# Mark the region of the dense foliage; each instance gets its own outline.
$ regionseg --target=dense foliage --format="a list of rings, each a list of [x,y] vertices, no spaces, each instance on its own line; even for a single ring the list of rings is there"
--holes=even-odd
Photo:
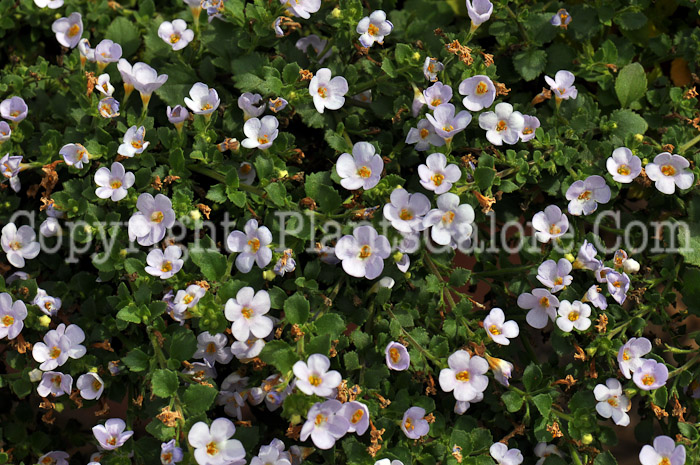
[[[698,70],[700,39],[698,4],[691,0],[575,1],[507,0],[463,2],[459,0],[221,1],[142,1],[4,0],[0,2],[0,173],[0,224],[3,228],[0,268],[0,463],[66,463],[89,463],[277,463],[372,464],[383,458],[410,464],[518,464],[517,448],[527,464],[700,463],[700,242]]]

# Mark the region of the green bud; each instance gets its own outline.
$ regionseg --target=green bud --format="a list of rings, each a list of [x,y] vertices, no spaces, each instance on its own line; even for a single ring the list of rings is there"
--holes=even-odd
[[[592,443],[593,442],[593,438],[592,434],[588,433],[587,433],[583,435],[581,441],[584,445],[588,445]]]

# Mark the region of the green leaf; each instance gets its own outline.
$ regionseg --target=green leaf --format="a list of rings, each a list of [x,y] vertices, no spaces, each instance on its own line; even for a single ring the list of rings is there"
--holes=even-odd
[[[181,326],[172,336],[169,353],[170,357],[181,362],[190,359],[197,349],[197,339],[192,331]]]
[[[622,107],[628,107],[632,103],[645,95],[647,87],[646,73],[640,63],[631,63],[624,67],[619,73],[615,82],[615,90]]]
[[[284,68],[282,74],[283,80],[286,84],[290,84],[294,83],[298,81],[300,77],[299,73],[301,69],[297,63],[287,63]]]
[[[32,383],[25,379],[21,378],[13,381],[11,384],[12,389],[17,397],[22,398],[26,397],[27,395],[31,394],[33,388]]]
[[[536,390],[543,378],[542,372],[538,365],[531,363],[524,371],[522,380],[525,387],[527,391],[531,391]]]
[[[661,408],[665,408],[668,400],[668,392],[666,386],[662,386],[654,391],[652,395],[653,397],[653,403]]]
[[[147,370],[149,365],[150,360],[150,356],[146,354],[146,353],[139,349],[134,349],[127,354],[127,356],[122,358],[122,360],[127,367],[133,372],[139,372]]]
[[[361,367],[357,353],[355,351],[346,352],[343,356],[343,360],[346,371],[350,371],[360,369]]]
[[[214,281],[219,281],[223,278],[227,268],[227,258],[215,248],[212,240],[207,236],[199,248],[194,248],[189,251],[193,262],[198,266],[207,280]]]
[[[640,134],[644,134],[648,128],[648,124],[643,117],[631,110],[621,109],[613,112],[610,117],[610,120],[615,122],[618,126],[613,130],[613,134],[623,139],[629,135]]]
[[[550,394],[543,393],[536,396],[532,398],[533,402],[542,416],[544,417],[548,417],[552,407],[553,400]]]
[[[501,399],[504,403],[508,411],[512,413],[519,411],[522,407],[524,401],[523,397],[519,394],[513,391],[507,391],[502,395]]]
[[[484,191],[491,187],[495,178],[496,172],[494,169],[486,167],[479,167],[474,170],[474,179],[481,190]]]
[[[297,292],[287,299],[284,304],[285,319],[291,324],[302,324],[306,322],[309,316],[310,310],[310,305],[307,299],[302,294]]]
[[[261,360],[268,364],[271,364],[281,372],[285,373],[291,370],[294,363],[298,361],[298,357],[292,347],[284,341],[278,340],[274,340],[267,343],[263,349],[260,355]]]
[[[617,465],[617,461],[613,455],[608,451],[606,451],[597,455],[592,465]]]
[[[614,18],[615,23],[619,25],[622,29],[627,30],[634,30],[639,29],[645,25],[648,20],[647,16],[640,12],[629,11],[625,11]]]
[[[286,195],[287,193],[284,184],[280,182],[272,183],[265,187],[268,197],[276,206],[280,207],[284,207],[286,203]]]
[[[471,274],[470,270],[463,268],[456,268],[450,276],[449,282],[450,286],[455,287],[460,287],[465,285],[469,280]]]
[[[679,251],[683,256],[686,262],[691,265],[700,266],[700,199],[695,196],[688,203],[688,212],[687,227],[682,227],[683,223],[676,223],[678,233],[678,241],[680,245]],[[693,295],[700,297],[700,271],[694,268],[688,268],[682,276],[684,282],[682,295],[685,302],[692,308],[700,309],[700,300],[693,299]],[[672,241],[676,233],[672,232],[669,236]],[[699,310],[696,314],[700,314]]]
[[[218,392],[216,388],[199,384],[191,384],[185,391],[182,398],[183,404],[190,415],[194,415],[206,412],[211,406],[216,398]]]
[[[173,371],[166,369],[158,369],[153,374],[151,380],[153,393],[157,396],[164,398],[172,396],[176,391],[179,384],[177,374]]]
[[[531,48],[514,54],[513,59],[513,64],[517,72],[527,81],[531,81],[535,79],[543,72],[547,62],[547,53],[543,50],[536,48]]]
[[[329,313],[322,316],[315,321],[315,326],[318,332],[330,334],[332,339],[337,339],[340,334],[346,330],[346,323],[340,315],[333,313]]]
[[[115,318],[125,321],[133,323],[138,324],[142,322],[141,313],[140,309],[135,303],[131,302],[127,306],[120,309],[117,314]]]
[[[105,33],[105,38],[113,41],[119,44],[122,48],[122,57],[130,57],[137,51],[140,45],[140,39],[141,35],[139,30],[132,21],[123,16],[119,16],[110,24]]]

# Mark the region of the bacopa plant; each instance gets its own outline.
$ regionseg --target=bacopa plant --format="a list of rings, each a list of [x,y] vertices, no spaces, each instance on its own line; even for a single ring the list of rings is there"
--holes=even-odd
[[[428,0],[223,0],[125,1],[25,0],[0,2],[0,436],[0,464],[367,465],[694,465],[700,463],[700,242],[698,62],[700,12],[694,0],[657,1]]]

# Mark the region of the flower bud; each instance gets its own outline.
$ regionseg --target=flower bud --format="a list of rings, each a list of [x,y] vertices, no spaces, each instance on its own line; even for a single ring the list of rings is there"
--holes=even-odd
[[[288,177],[289,174],[287,170],[278,170],[278,176],[279,178],[283,178]]]
[[[623,262],[623,269],[626,273],[631,274],[638,272],[640,268],[640,263],[635,260],[631,258],[629,258]]]
[[[395,262],[400,262],[403,257],[403,255],[401,252],[397,251],[397,252],[393,254],[392,258],[393,258]]]
[[[331,11],[331,15],[332,17],[337,19],[341,17],[342,15],[342,14],[341,10],[337,7],[336,7]]]
[[[42,316],[38,318],[39,323],[41,327],[48,328],[48,327],[51,322],[51,318],[47,315],[42,315]]]
[[[420,53],[418,52],[414,52],[413,57],[412,55],[413,60],[417,60],[416,61],[420,59]]]
[[[274,271],[270,270],[267,270],[263,271],[263,278],[268,281],[270,281],[274,280],[276,275],[275,275]]]
[[[583,435],[581,441],[584,445],[588,445],[592,443],[593,442],[593,438],[592,434],[588,433],[587,433]]]
[[[38,382],[42,379],[43,373],[41,370],[37,369],[33,369],[28,373],[30,382]]]
[[[201,212],[198,210],[193,210],[189,212],[190,219],[191,218],[195,221],[197,221],[201,219]]]
[[[644,138],[645,137],[641,134],[635,134],[634,137],[635,141],[639,143],[643,142]]]
[[[573,263],[576,260],[573,254],[569,253],[564,256],[564,258],[565,258],[569,261]]]

